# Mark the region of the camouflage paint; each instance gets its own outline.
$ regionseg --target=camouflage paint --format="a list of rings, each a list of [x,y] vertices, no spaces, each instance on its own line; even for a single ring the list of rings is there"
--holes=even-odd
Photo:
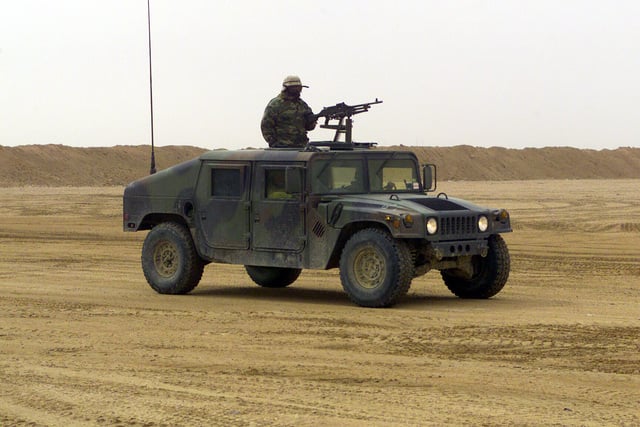
[[[386,230],[396,239],[403,239],[409,243],[420,271],[450,265],[447,260],[486,253],[490,235],[512,231],[508,216],[499,216],[502,211],[477,206],[469,202],[453,198],[444,199],[425,195],[419,182],[419,165],[414,153],[376,150],[330,151],[309,152],[290,149],[267,149],[263,150],[212,151],[192,160],[131,183],[124,191],[124,231],[145,230],[162,221],[176,221],[185,224],[191,231],[198,252],[205,261],[262,266],[322,269],[336,267],[343,245],[354,232],[370,227]],[[305,171],[303,193],[288,199],[269,199],[265,187],[265,170],[299,166]],[[347,178],[339,178],[340,186],[320,193],[316,182],[325,171],[336,165],[362,164],[361,191],[343,188]],[[429,217],[435,218],[442,229],[433,236],[427,235],[425,223]],[[489,217],[489,228],[481,233],[475,225],[480,214]],[[384,190],[384,180],[396,180],[395,190]],[[224,186],[218,188],[214,177],[219,175]],[[402,185],[407,178],[413,180],[407,185]]]

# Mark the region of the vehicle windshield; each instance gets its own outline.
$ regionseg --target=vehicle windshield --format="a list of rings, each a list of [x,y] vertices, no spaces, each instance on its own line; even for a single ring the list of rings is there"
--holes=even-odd
[[[391,159],[369,159],[369,183],[370,191],[375,192],[392,192],[415,191],[421,191],[421,186],[418,177],[414,162],[409,159]]]
[[[416,192],[422,190],[414,160],[407,158],[396,158],[392,156],[385,158],[353,159],[339,159],[333,158],[316,160],[313,164],[311,172],[312,192],[317,194],[364,193],[368,192],[381,193]]]

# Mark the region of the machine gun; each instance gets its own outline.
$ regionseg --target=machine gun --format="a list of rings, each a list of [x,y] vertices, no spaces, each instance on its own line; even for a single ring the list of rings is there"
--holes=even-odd
[[[331,129],[336,131],[333,142],[339,142],[340,134],[345,133],[345,144],[352,144],[352,121],[351,117],[356,114],[362,113],[368,111],[371,105],[382,103],[384,101],[376,99],[372,102],[354,105],[348,105],[343,102],[329,107],[325,107],[318,113],[314,115],[316,119],[324,117],[324,124],[320,124],[320,128]],[[338,120],[338,124],[329,124],[329,120]]]

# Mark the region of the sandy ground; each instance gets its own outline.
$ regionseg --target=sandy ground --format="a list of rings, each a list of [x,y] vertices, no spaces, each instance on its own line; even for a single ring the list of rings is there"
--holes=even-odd
[[[241,266],[209,265],[198,288],[188,296],[159,296],[147,286],[140,268],[140,250],[145,233],[121,232],[121,188],[2,188],[0,196],[0,425],[96,425],[341,426],[442,425],[640,425],[640,180],[585,181],[441,182],[439,190],[511,211],[515,232],[505,236],[512,255],[512,272],[506,288],[492,300],[463,301],[450,294],[434,271],[415,280],[407,297],[392,309],[364,309],[351,304],[341,288],[337,271],[305,271],[296,283],[287,289],[264,289],[253,285]]]

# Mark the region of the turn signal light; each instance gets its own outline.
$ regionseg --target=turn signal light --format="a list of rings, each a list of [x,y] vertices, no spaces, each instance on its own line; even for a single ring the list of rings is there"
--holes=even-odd
[[[412,227],[414,222],[413,218],[411,214],[408,214],[403,217],[403,221],[404,225],[406,228],[410,228]]]

